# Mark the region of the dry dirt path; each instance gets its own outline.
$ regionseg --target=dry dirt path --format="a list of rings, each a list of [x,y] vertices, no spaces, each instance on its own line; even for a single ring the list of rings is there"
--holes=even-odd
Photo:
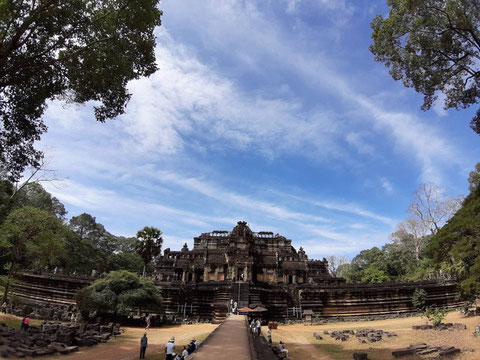
[[[40,357],[41,360],[133,360],[139,359],[139,344],[145,330],[141,328],[121,327],[126,331],[123,335],[111,340],[106,343],[97,345],[92,347],[81,347],[79,351],[66,356],[57,355],[50,357]],[[188,344],[193,338],[201,342],[218,326],[213,324],[195,324],[191,325],[168,326],[157,328],[152,328],[147,332],[148,340],[148,345],[146,355],[147,360],[165,360],[165,352],[164,348],[171,336],[175,336],[176,350],[181,352],[183,346]]]
[[[213,333],[199,350],[194,354],[193,359],[198,360],[227,359],[230,360],[251,360],[245,319],[244,316],[238,315],[233,315],[228,317],[218,330]]]

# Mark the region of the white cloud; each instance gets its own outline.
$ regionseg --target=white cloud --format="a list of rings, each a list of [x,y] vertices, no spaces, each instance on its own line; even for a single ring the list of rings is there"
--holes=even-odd
[[[381,180],[381,184],[387,194],[391,194],[394,192],[394,188],[393,185],[387,178],[383,177],[379,180]]]

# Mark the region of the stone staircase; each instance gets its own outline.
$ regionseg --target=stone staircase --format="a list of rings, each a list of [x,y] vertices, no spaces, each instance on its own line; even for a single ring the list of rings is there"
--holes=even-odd
[[[246,307],[249,306],[250,300],[250,286],[248,282],[243,282],[239,281],[241,282],[235,282],[232,287],[232,298],[237,302],[238,308]]]
[[[215,300],[213,306],[213,323],[220,323],[224,321],[228,312],[228,307],[230,302],[231,296],[231,290],[230,286],[221,286],[216,289]]]

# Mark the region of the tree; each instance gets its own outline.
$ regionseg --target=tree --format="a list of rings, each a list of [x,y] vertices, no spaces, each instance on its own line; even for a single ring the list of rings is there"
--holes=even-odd
[[[458,211],[438,233],[433,236],[427,249],[429,255],[435,263],[437,267],[443,267],[448,269],[450,273],[459,283],[461,292],[464,298],[473,298],[480,293],[480,188],[476,188],[467,197]]]
[[[155,43],[154,28],[159,25],[162,13],[157,7],[159,0],[99,0],[94,2],[85,0],[47,0],[27,1],[5,0],[0,2],[0,116],[2,123],[0,127],[0,162],[11,181],[17,180],[27,165],[37,167],[42,160],[42,153],[34,148],[34,144],[47,129],[41,118],[46,108],[46,99],[62,99],[75,103],[83,104],[91,101],[95,102],[95,118],[102,122],[122,114],[130,96],[126,87],[130,80],[149,75],[156,71],[154,49]]]
[[[136,249],[138,254],[140,255],[144,262],[143,277],[145,276],[146,267],[154,258],[160,254],[161,248],[163,241],[162,236],[161,238],[162,233],[160,230],[154,227],[144,227],[143,229],[137,232],[137,237],[138,241],[136,245]]]
[[[390,235],[390,240],[395,244],[401,247],[406,251],[414,255],[417,262],[420,258],[420,254],[425,248],[428,242],[427,233],[427,228],[425,225],[425,223],[416,218],[408,218],[397,225],[397,230]]]
[[[20,208],[26,206],[32,206],[46,211],[56,216],[60,219],[64,219],[67,212],[64,206],[57,198],[52,196],[49,192],[46,191],[40,183],[33,182],[26,185],[19,190],[12,199],[12,208]]]
[[[126,270],[130,272],[138,274],[142,273],[144,265],[143,259],[139,255],[135,253],[121,253],[117,254],[114,254],[109,257],[108,266],[108,270],[111,271]]]
[[[342,268],[342,265],[346,264],[349,262],[347,257],[343,256],[329,256],[325,259],[327,259],[329,272],[335,277],[339,276],[338,274],[340,269]]]
[[[116,271],[109,274],[105,278],[97,280],[89,286],[82,289],[76,295],[77,304],[80,311],[84,312],[97,311],[104,314],[112,314],[115,322],[118,315],[126,315],[132,309],[141,307],[151,310],[155,310],[160,308],[162,301],[160,291],[153,283],[150,279],[141,278],[134,274],[127,271]]]
[[[0,229],[0,252],[6,255],[9,265],[7,281],[3,301],[7,298],[9,283],[12,276],[21,268],[30,268],[41,269],[45,267],[52,268],[56,263],[57,259],[63,256],[64,246],[61,239],[65,231],[65,227],[59,219],[46,211],[28,206],[12,211],[8,216]]]
[[[450,198],[444,197],[444,189],[441,188],[433,184],[423,184],[414,192],[412,202],[409,208],[409,213],[418,219],[422,223],[424,227],[430,230],[431,234],[435,234],[453,215],[460,208],[463,198],[464,197],[452,197]]]
[[[72,231],[78,235],[82,239],[90,241],[96,248],[108,255],[117,250],[117,244],[116,237],[107,231],[103,225],[96,222],[96,218],[91,215],[83,212],[82,214],[71,218],[68,225]]]
[[[469,180],[469,188],[470,192],[472,192],[479,188],[480,182],[480,162],[475,165],[475,170],[471,172],[470,171],[468,182]]]
[[[478,0],[387,0],[389,15],[386,19],[378,14],[371,23],[373,42],[369,49],[375,56],[375,60],[383,63],[390,68],[390,73],[395,80],[401,80],[406,87],[412,87],[424,96],[423,110],[429,110],[437,98],[439,91],[445,95],[444,108],[463,109],[477,103],[480,97],[479,61],[480,57],[480,5]],[[471,128],[480,135],[480,108],[471,121]]]
[[[423,311],[425,308],[426,304],[427,294],[425,290],[423,289],[417,288],[414,292],[412,296],[412,305],[418,310]]]

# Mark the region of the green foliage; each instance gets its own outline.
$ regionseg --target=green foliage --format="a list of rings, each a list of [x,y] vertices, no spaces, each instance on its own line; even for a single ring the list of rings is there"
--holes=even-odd
[[[480,189],[477,188],[467,196],[461,208],[450,220],[432,239],[427,250],[437,267],[442,266],[449,271],[451,275],[459,281],[462,294],[465,298],[472,297],[480,293]]]
[[[150,279],[142,278],[134,274],[127,271],[117,271],[111,273],[105,278],[97,280],[89,286],[79,291],[76,296],[77,304],[81,312],[97,311],[101,313],[117,315],[124,314],[128,314],[132,309],[140,307],[151,310],[159,309],[162,301],[159,289],[153,283]]]
[[[45,211],[56,216],[61,219],[63,219],[67,213],[63,204],[44,189],[40,183],[29,183],[19,190],[12,199],[12,208],[20,208],[26,206],[31,206]]]
[[[111,271],[126,270],[133,273],[141,274],[144,266],[143,260],[138,254],[134,253],[120,253],[118,254],[114,254],[109,257],[108,262],[108,269]]]
[[[137,252],[143,260],[145,267],[157,256],[160,254],[161,248],[163,242],[162,233],[159,229],[152,227],[144,227],[143,229],[137,232],[137,236],[138,240],[135,246]],[[143,274],[145,276],[145,268]]]
[[[371,266],[363,270],[361,280],[362,283],[381,283],[388,282],[390,281],[390,277],[383,271],[379,269],[372,266]]]
[[[434,308],[427,307],[424,311],[423,316],[424,316],[435,326],[436,326],[442,323],[442,322],[445,318],[448,312],[448,310],[444,308]]]
[[[160,25],[161,11],[157,8],[159,0],[100,0],[96,1],[78,0],[21,1],[13,0],[1,0],[0,5],[0,90],[2,97],[0,104],[0,161],[10,180],[17,180],[27,165],[37,167],[42,157],[42,153],[34,148],[34,144],[47,129],[41,118],[46,108],[46,100],[58,98],[81,104],[95,101],[95,117],[102,122],[123,113],[130,96],[126,87],[130,80],[149,75],[156,71],[154,48],[155,44],[154,27]]]
[[[390,73],[395,80],[401,80],[406,87],[412,87],[424,96],[423,110],[430,109],[437,97],[438,92],[445,94],[445,108],[463,109],[478,102],[480,91],[479,63],[480,53],[480,14],[477,0],[388,0],[389,14],[387,18],[377,15],[371,24],[373,42],[369,49],[375,56],[375,60],[385,63],[390,69]],[[471,121],[471,128],[480,134],[480,109]]]
[[[469,190],[472,192],[479,188],[480,186],[480,162],[478,162],[475,166],[475,170],[471,172],[470,172],[468,181],[469,183]]]
[[[416,309],[421,310],[425,309],[427,294],[425,290],[423,289],[416,289],[413,294],[412,297],[412,304]]]
[[[115,236],[108,232],[102,224],[96,222],[96,218],[86,213],[71,218],[69,222],[69,228],[83,240],[89,241],[95,248],[106,254],[110,254],[117,250],[117,240]]]
[[[19,266],[40,269],[47,267],[52,267],[56,264],[56,260],[64,254],[64,245],[61,240],[65,232],[65,228],[61,221],[53,215],[45,211],[29,206],[11,211],[0,229],[0,248],[7,257],[12,266]]]

